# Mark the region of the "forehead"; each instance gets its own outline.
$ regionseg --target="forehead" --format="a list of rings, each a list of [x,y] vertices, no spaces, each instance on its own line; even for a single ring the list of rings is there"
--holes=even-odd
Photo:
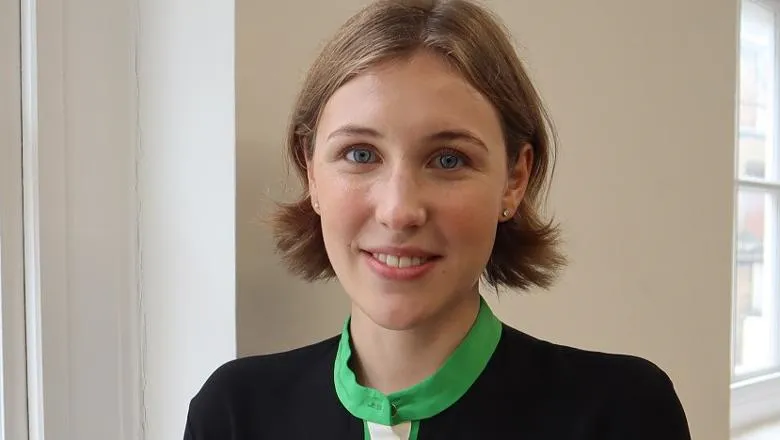
[[[406,59],[390,61],[373,68],[342,86],[330,99],[323,110],[318,132],[324,135],[344,124],[366,125],[379,131],[424,135],[432,130],[461,128],[476,132],[485,137],[491,137],[501,132],[498,114],[492,104],[455,70],[436,55],[420,53]]]

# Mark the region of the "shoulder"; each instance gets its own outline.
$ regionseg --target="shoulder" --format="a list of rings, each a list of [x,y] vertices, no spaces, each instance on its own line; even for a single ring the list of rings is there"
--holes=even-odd
[[[639,390],[651,389],[660,384],[671,384],[669,377],[662,369],[648,359],[632,355],[592,351],[550,342],[534,337],[505,325],[501,344],[505,353],[503,355],[517,362],[527,363],[532,372],[570,385],[575,383],[585,387],[596,386],[602,389],[622,389],[624,385],[631,384],[631,388]]]
[[[507,356],[521,358],[531,358],[536,365],[544,366],[546,370],[551,368],[558,372],[584,379],[588,378],[608,380],[619,380],[637,375],[644,378],[664,373],[656,364],[644,358],[632,355],[602,352],[583,349],[551,342],[538,338],[504,324],[501,342]]]
[[[227,362],[213,372],[196,395],[195,400],[203,400],[213,393],[234,395],[260,389],[267,391],[277,388],[282,388],[291,383],[299,381],[303,375],[310,374],[313,368],[320,366],[324,368],[331,368],[330,364],[335,358],[335,353],[338,343],[338,338],[334,337],[314,344],[288,351],[277,353],[244,357]]]
[[[332,366],[338,346],[338,337],[332,337],[321,342],[285,352],[244,357],[227,362],[219,367],[209,376],[190,402],[186,430],[191,437],[184,438],[218,438],[225,435],[227,426],[237,419],[248,420],[247,415],[270,412],[279,412],[280,403],[294,396],[298,389],[322,386],[332,379]],[[210,435],[206,432],[215,429],[216,437]]]
[[[592,351],[544,341],[506,326],[502,338],[506,338],[508,356],[518,362],[524,355],[533,366],[526,369],[537,380],[545,384],[546,394],[553,390],[556,396],[566,396],[573,408],[586,408],[603,438],[664,438],[672,440],[689,439],[686,416],[672,380],[666,372],[650,360],[633,355]]]

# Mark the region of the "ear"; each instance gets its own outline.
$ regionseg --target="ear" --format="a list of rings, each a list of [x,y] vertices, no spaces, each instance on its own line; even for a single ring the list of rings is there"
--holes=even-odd
[[[320,213],[320,209],[317,190],[316,181],[314,177],[312,162],[309,158],[306,161],[307,179],[310,201],[315,212],[318,214]]]
[[[533,154],[533,147],[529,144],[524,144],[520,149],[516,163],[508,171],[508,179],[502,199],[502,206],[499,215],[500,221],[505,221],[511,219],[516,213],[525,195],[527,188],[534,159]]]

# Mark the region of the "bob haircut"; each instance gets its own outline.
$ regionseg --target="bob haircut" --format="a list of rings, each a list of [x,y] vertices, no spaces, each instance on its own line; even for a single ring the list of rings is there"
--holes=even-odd
[[[565,264],[565,258],[558,250],[560,235],[559,226],[543,219],[541,211],[554,169],[556,136],[552,123],[501,22],[485,9],[468,0],[380,0],[372,3],[351,17],[327,43],[309,71],[297,99],[288,129],[286,145],[287,154],[304,186],[304,194],[297,202],[281,205],[273,218],[274,236],[277,249],[291,271],[308,281],[325,280],[336,277],[325,249],[319,215],[314,211],[308,192],[307,163],[312,157],[316,130],[323,108],[336,90],[355,77],[382,63],[408,58],[420,51],[428,51],[441,57],[491,102],[500,118],[509,165],[514,167],[523,144],[531,144],[533,152],[533,162],[525,196],[514,217],[498,224],[495,242],[483,275],[483,280],[496,289],[501,286],[526,290],[534,286],[546,288],[552,284],[558,272]]]

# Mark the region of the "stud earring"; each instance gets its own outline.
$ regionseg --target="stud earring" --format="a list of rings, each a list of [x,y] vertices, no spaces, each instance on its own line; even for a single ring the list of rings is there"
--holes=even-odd
[[[505,209],[502,213],[503,217],[505,217],[505,218],[510,216],[510,211],[509,209]]]
[[[314,202],[314,207],[315,211],[319,212],[320,206],[318,202]]]

